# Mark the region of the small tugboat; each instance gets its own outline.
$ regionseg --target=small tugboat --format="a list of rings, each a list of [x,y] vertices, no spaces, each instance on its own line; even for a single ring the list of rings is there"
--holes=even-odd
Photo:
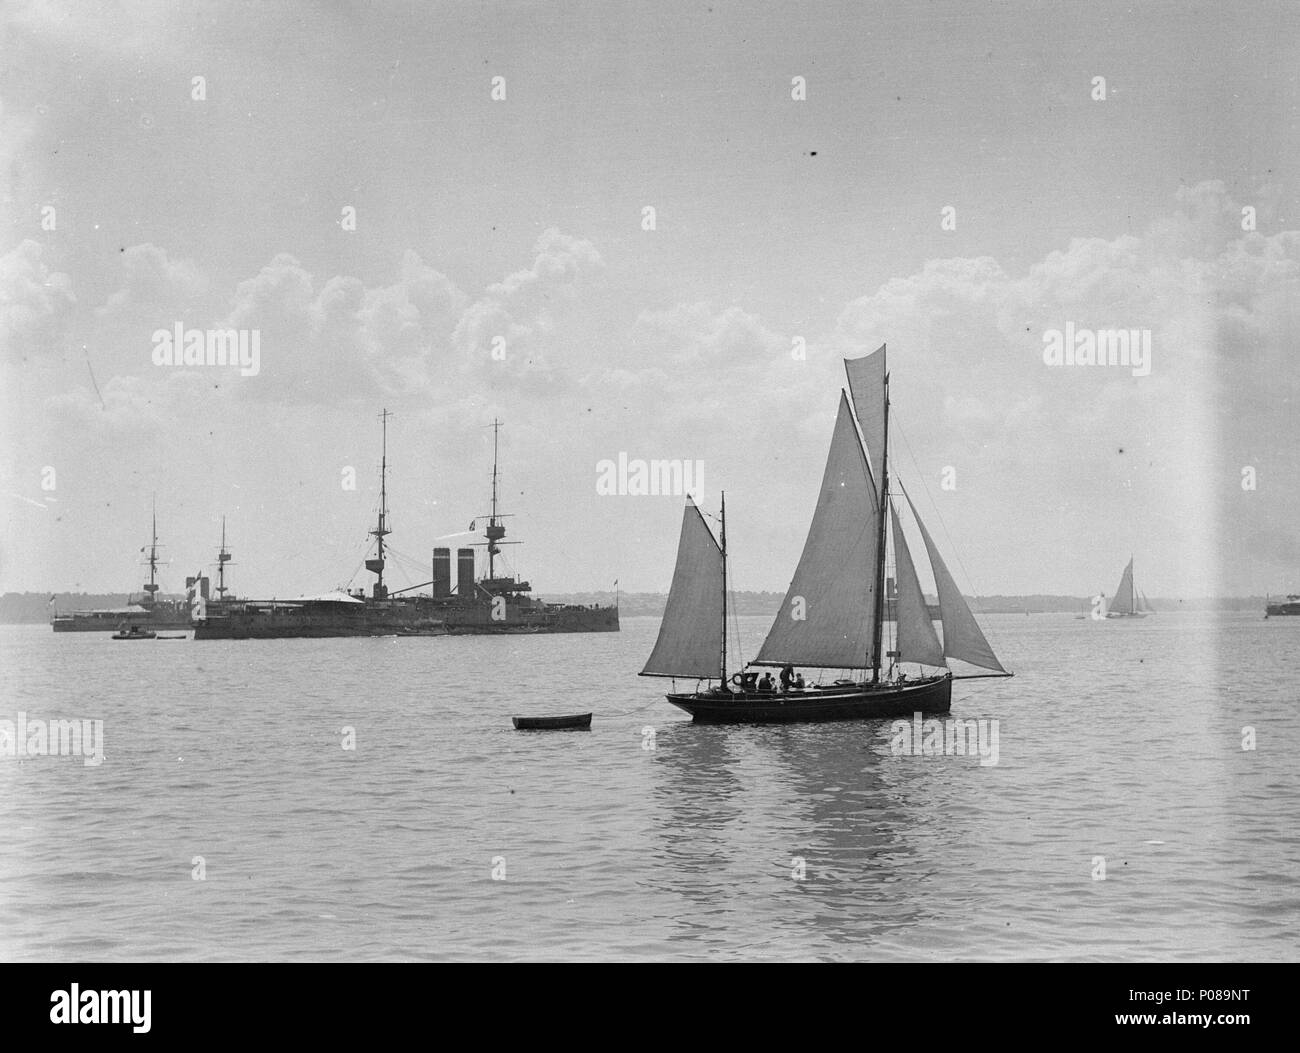
[[[907,501],[928,553],[938,593],[944,641],[939,642],[890,493],[887,465],[889,400],[884,346],[877,353],[845,362],[853,404],[843,390],[819,496],[803,552],[783,604],[753,666],[781,667],[779,691],[768,675],[747,671],[727,677],[727,571],[725,498],[723,494],[718,541],[692,500],[685,510],[675,571],[656,646],[640,675],[718,681],[717,685],[665,696],[699,723],[785,723],[877,718],[949,711],[952,680],[1011,676],[995,656],[911,501]],[[898,590],[885,610],[887,528],[892,527]],[[848,671],[847,677],[806,687],[795,666]],[[992,672],[956,676],[946,665],[950,657]],[[892,612],[896,635],[892,650],[884,647],[883,626]],[[899,668],[903,662],[922,667],[910,674]]]
[[[153,639],[157,638],[158,633],[146,629],[139,625],[132,625],[128,628],[122,627],[112,635],[112,640],[138,640]]]

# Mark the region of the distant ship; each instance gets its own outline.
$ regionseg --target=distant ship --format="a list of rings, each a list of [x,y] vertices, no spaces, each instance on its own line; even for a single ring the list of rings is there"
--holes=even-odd
[[[1284,602],[1273,602],[1266,596],[1266,618],[1276,616],[1300,616],[1300,595],[1294,594],[1288,594]]]
[[[430,581],[391,592],[384,580],[389,525],[386,492],[386,428],[389,412],[384,409],[380,500],[376,527],[369,532],[375,539],[374,556],[365,560],[365,570],[376,575],[371,594],[340,589],[320,595],[284,600],[225,599],[207,603],[195,627],[195,640],[407,635],[572,633],[620,630],[617,605],[580,606],[548,603],[532,598],[530,582],[496,574],[496,563],[506,532],[498,506],[498,444],[501,421],[495,421],[491,511],[484,533],[488,559],[487,577],[477,578],[474,546],[457,549],[457,584],[451,585],[451,548],[434,548]],[[428,594],[415,591],[430,586]]]
[[[667,700],[701,723],[783,723],[845,720],[948,712],[953,679],[1010,676],[992,650],[909,498],[907,499],[929,557],[938,592],[943,641],[937,636],[890,492],[888,468],[888,384],[884,346],[871,355],[845,362],[852,399],[843,391],[816,507],[804,547],[784,602],[752,666],[782,667],[783,690],[760,689],[755,671],[727,675],[727,571],[725,494],[717,540],[693,500],[685,509],[674,576],[656,645],[640,675],[718,682],[716,686],[666,694]],[[896,570],[895,639],[891,649],[884,642],[887,526],[892,526]],[[795,667],[852,671],[851,677],[806,687],[793,674]],[[992,672],[957,676],[946,665],[952,657]],[[906,676],[900,663],[919,665],[921,672]]]
[[[157,583],[158,552],[159,548],[155,508],[153,515],[151,542],[143,551],[148,550],[149,582],[142,586],[143,593],[140,597],[128,596],[128,605],[120,608],[79,610],[54,614],[51,621],[53,632],[115,631],[125,623],[155,630],[191,629],[189,600],[160,600],[157,595],[161,588]]]
[[[1131,557],[1123,573],[1114,597],[1107,608],[1106,618],[1143,618],[1155,613],[1147,601],[1145,595],[1136,590],[1134,585],[1133,558]]]

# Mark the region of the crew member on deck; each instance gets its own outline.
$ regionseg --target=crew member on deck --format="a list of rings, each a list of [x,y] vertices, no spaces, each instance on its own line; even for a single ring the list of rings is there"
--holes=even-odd
[[[765,672],[759,683],[759,691],[763,693],[772,693],[774,688],[774,682],[770,675],[770,672]]]
[[[788,665],[780,671],[780,681],[782,693],[788,693],[794,678],[794,671],[792,666]]]

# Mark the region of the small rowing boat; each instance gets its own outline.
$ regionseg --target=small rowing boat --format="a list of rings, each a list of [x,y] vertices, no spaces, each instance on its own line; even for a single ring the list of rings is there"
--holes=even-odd
[[[514,728],[520,730],[581,729],[587,729],[591,727],[592,713],[556,716],[512,717]]]

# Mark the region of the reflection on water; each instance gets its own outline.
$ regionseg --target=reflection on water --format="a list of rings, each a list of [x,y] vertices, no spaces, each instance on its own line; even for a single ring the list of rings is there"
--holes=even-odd
[[[660,882],[685,899],[715,908],[701,921],[693,915],[683,916],[676,938],[691,942],[710,932],[713,921],[734,924],[729,911],[717,914],[718,906],[733,903],[777,930],[752,948],[796,956],[826,942],[865,951],[882,935],[914,925],[927,913],[912,839],[934,816],[934,804],[920,787],[890,771],[895,759],[879,753],[890,723],[876,722],[758,727],[676,725],[661,731],[655,758],[655,859]]]
[[[1070,615],[988,619],[991,637],[1018,675],[1013,681],[963,683],[954,690],[953,715],[998,719],[1001,751],[996,766],[971,757],[892,756],[889,721],[774,727],[694,726],[661,698],[661,683],[635,677],[658,629],[655,619],[626,618],[623,633],[594,636],[133,644],[33,627],[0,628],[0,715],[104,720],[104,764],[57,757],[0,760],[0,959],[731,959],[1291,959],[1300,934],[1294,879],[1300,860],[1295,814],[1300,744],[1300,619],[1164,614],[1135,624],[1076,622]],[[594,711],[591,732],[515,733],[510,716]],[[356,750],[342,750],[341,728],[355,728]],[[1253,728],[1258,748],[1242,750],[1244,728]],[[1106,881],[1093,880],[1096,858],[1106,860]],[[195,881],[193,858],[203,856],[207,876]],[[767,619],[741,620],[755,638]]]

